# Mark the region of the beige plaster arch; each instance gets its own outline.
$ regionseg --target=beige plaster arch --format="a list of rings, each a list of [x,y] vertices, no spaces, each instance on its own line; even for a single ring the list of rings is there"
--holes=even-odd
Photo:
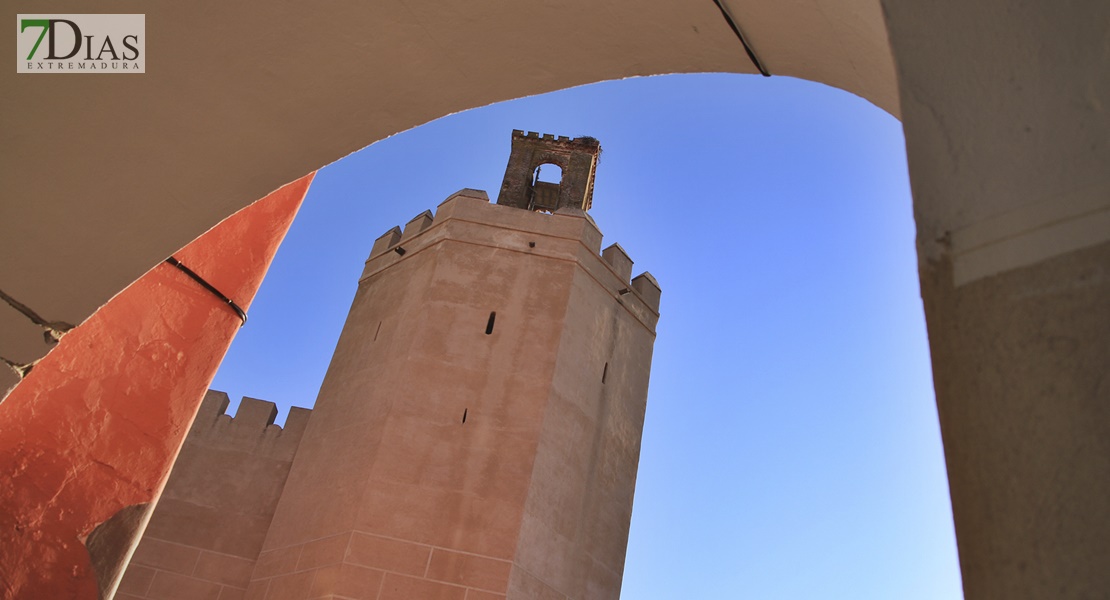
[[[239,208],[283,184],[383,138],[447,114],[499,101],[605,80],[656,74],[710,71],[754,73],[756,69],[713,2],[686,3],[669,0],[598,2],[572,0],[556,4],[495,2],[458,4],[448,2],[296,3],[211,3],[195,5],[108,3],[103,12],[146,12],[148,72],[136,77],[5,76],[1,129],[8,139],[3,178],[6,194],[0,255],[20,258],[0,265],[0,287],[41,314],[76,324],[155,263]],[[875,1],[856,0],[851,23],[828,21],[810,1],[769,5],[736,2],[730,8],[739,22],[751,21],[749,37],[773,72],[824,81],[863,96],[897,114],[897,94],[879,8]],[[23,326],[5,311],[0,355],[29,359],[43,346],[37,330]],[[814,43],[816,60],[798,50]],[[52,11],[81,10],[62,4]],[[771,31],[790,31],[787,39]]]

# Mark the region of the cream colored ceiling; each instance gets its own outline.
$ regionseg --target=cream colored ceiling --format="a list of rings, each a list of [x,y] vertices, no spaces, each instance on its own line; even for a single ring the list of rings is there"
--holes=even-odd
[[[327,2],[266,1],[159,3],[107,0],[97,4],[96,13],[146,13],[147,62],[145,75],[17,75],[11,67],[0,74],[0,179],[4,193],[0,211],[0,288],[48,319],[79,323],[139,275],[228,215],[283,184],[383,138],[447,114],[494,102],[603,80],[678,72],[756,72],[738,40],[712,0],[569,0],[538,2],[516,0]],[[897,95],[892,61],[878,0],[728,0],[727,6],[760,58],[775,76],[794,76],[824,82],[860,95],[897,115]],[[0,355],[25,363],[48,351],[40,330],[7,306],[0,306]],[[89,12],[86,2],[52,3],[51,12]],[[26,0],[12,7],[13,12],[34,13],[45,9]]]

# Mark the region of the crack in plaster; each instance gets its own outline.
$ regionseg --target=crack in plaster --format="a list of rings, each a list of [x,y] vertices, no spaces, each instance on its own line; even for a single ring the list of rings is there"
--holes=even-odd
[[[0,355],[0,361],[6,364],[17,376],[21,380],[27,376],[38,361],[38,359],[29,363],[23,364],[14,362]],[[4,398],[0,398],[0,402],[2,402]]]
[[[7,304],[30,320],[36,325],[44,329],[44,341],[49,344],[57,343],[66,333],[74,328],[73,325],[63,321],[47,321],[33,310],[15,299],[0,289],[0,296]]]

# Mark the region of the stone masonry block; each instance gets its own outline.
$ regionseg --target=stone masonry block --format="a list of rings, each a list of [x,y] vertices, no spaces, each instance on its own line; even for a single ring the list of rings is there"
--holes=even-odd
[[[155,576],[148,593],[148,598],[157,598],[161,600],[218,600],[221,588],[219,584],[163,571],[159,571]]]
[[[489,558],[470,554],[454,552],[438,548],[433,551],[431,559],[428,565],[427,578],[482,589],[502,592],[506,590],[512,563],[508,561]]]
[[[341,563],[347,550],[350,534],[342,534],[320,539],[304,544],[297,562],[297,570],[313,569],[318,567]]]
[[[157,571],[155,569],[139,565],[131,565],[127,570],[118,588],[118,593],[123,594],[131,594],[140,597],[144,597]]]
[[[164,571],[170,571],[186,575],[191,575],[199,557],[199,549],[151,538],[144,538],[136,550],[132,559],[133,563]]]
[[[423,575],[428,564],[430,548],[427,546],[357,533],[353,533],[346,562],[365,567],[418,576]]]
[[[387,573],[383,582],[379,600],[464,600],[466,588]]]

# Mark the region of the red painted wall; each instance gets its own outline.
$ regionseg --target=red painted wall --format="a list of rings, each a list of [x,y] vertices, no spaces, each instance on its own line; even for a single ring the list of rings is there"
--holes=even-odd
[[[241,322],[231,308],[173,266],[163,263],[146,273],[64,338],[0,404],[0,591],[4,598],[53,599],[96,599],[99,592],[84,541],[91,531],[127,506],[153,502],[159,494],[203,396]],[[230,217],[173,255],[246,310],[253,298],[313,178],[314,173],[289,184]]]

